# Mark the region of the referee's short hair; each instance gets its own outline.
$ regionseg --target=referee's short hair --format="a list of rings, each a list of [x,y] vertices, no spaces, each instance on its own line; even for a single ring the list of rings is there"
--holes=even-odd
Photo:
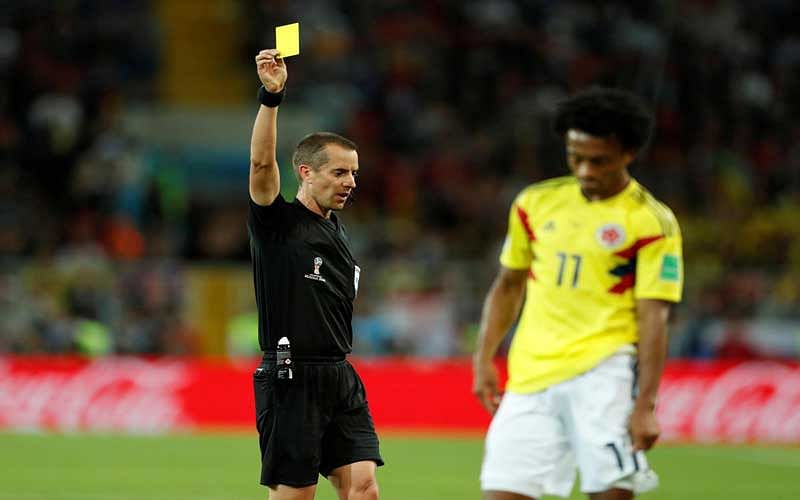
[[[357,147],[354,142],[340,135],[329,132],[315,132],[304,137],[298,144],[295,149],[292,160],[294,171],[298,181],[300,180],[299,171],[299,166],[304,164],[309,166],[316,171],[329,160],[325,147],[329,144],[335,144],[347,150],[357,151]]]
[[[597,137],[616,137],[625,150],[639,152],[645,147],[650,139],[654,124],[654,117],[652,112],[640,97],[628,91],[603,87],[592,87],[557,104],[553,126],[555,133],[561,137],[570,129],[576,129]]]

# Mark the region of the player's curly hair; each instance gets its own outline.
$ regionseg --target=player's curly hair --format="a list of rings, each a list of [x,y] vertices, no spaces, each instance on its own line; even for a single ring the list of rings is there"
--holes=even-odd
[[[624,149],[639,152],[645,147],[650,139],[654,124],[653,113],[639,96],[627,91],[603,87],[593,87],[560,102],[557,106],[553,126],[555,133],[561,137],[570,129],[576,129],[594,136],[603,137],[614,136],[619,140]]]

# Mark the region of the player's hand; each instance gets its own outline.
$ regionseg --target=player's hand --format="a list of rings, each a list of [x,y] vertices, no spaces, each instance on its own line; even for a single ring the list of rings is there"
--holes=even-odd
[[[485,363],[477,362],[473,365],[473,392],[478,398],[485,409],[493,416],[499,406],[501,398],[499,390],[498,375],[497,370],[492,362]]]
[[[648,450],[653,447],[660,434],[661,431],[653,408],[635,406],[630,419],[630,430],[631,438],[633,443],[634,451],[641,450]]]
[[[284,88],[288,75],[286,65],[279,52],[275,49],[266,49],[259,52],[255,59],[258,75],[266,90],[273,94],[279,92]]]

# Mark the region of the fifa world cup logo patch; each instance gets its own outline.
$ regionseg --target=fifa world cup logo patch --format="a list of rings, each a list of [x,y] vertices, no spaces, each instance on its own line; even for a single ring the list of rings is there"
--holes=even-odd
[[[313,274],[305,274],[304,277],[308,279],[311,279],[316,281],[325,282],[325,278],[320,275],[320,269],[323,264],[323,259],[318,256],[313,259]]]

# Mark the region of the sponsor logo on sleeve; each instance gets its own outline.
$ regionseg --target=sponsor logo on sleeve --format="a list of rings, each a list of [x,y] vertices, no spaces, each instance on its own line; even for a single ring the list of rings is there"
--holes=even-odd
[[[679,260],[676,255],[668,254],[663,257],[661,266],[660,279],[667,281],[679,281]]]

